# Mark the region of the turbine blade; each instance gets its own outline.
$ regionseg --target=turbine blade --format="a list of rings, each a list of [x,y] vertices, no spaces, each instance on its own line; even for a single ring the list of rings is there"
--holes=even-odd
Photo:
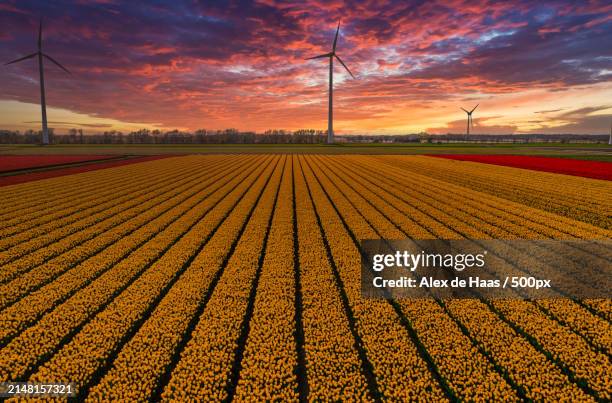
[[[470,112],[470,113],[474,111],[479,105],[478,103]]]
[[[345,64],[340,58],[340,57],[335,54],[334,55],[336,58],[342,65],[347,71],[351,76],[352,78],[356,78],[354,76]]]
[[[55,64],[67,73],[70,74],[72,73],[58,62],[48,55],[43,53],[43,56]]]
[[[459,108],[461,109],[465,112],[469,114],[469,112],[465,109],[461,107]]]
[[[340,25],[340,21],[339,21],[333,44],[333,51],[337,50],[336,49],[337,42],[339,31]]]
[[[325,53],[327,54],[323,54],[318,56],[307,58],[304,60],[308,60],[322,58],[329,57],[333,55],[333,53]]]
[[[39,25],[38,42],[38,48],[40,51],[42,44],[42,16],[40,19]]]
[[[15,63],[31,58],[36,57],[34,56],[38,55],[38,52],[31,54],[27,56],[14,60],[7,63],[4,64],[7,65]]]

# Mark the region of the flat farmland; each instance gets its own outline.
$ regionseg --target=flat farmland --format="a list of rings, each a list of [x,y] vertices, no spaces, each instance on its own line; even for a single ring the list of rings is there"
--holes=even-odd
[[[51,156],[58,155],[66,157],[72,155],[171,155],[194,154],[229,154],[233,153],[250,154],[292,153],[307,154],[344,154],[387,155],[391,154],[414,155],[441,154],[514,155],[527,155],[557,157],[572,159],[594,160],[612,162],[612,148],[605,144],[581,143],[574,144],[552,143],[478,143],[434,143],[339,143],[331,145],[323,144],[72,144],[68,145],[60,144],[45,146],[18,144],[0,144],[0,159],[4,156],[42,154]]]
[[[1,187],[0,197],[0,381],[72,382],[81,400],[218,401],[312,400],[537,401],[545,400],[606,401],[612,400],[612,307],[610,299],[483,300],[477,299],[374,300],[361,298],[361,239],[610,239],[612,234],[612,181],[417,155],[343,155],[254,153],[175,156]]]

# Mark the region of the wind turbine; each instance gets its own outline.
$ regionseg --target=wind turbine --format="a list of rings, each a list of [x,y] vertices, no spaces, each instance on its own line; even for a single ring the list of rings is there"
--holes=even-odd
[[[68,70],[53,58],[42,51],[42,17],[40,20],[38,36],[38,50],[34,53],[12,61],[5,64],[8,65],[32,58],[37,56],[38,60],[40,79],[41,106],[42,120],[42,139],[43,145],[49,145],[49,138],[47,122],[46,107],[45,95],[44,78],[44,73],[43,58],[47,59],[59,67],[67,73],[70,74]]]
[[[329,92],[328,115],[328,138],[327,140],[328,144],[332,144],[334,142],[333,123],[333,59],[336,58],[342,65],[351,76],[353,78],[355,78],[351,72],[345,64],[341,59],[336,53],[336,48],[340,25],[339,21],[333,44],[331,52],[317,56],[305,59],[307,60],[323,58],[329,58]]]
[[[470,132],[470,126],[471,124],[473,130],[473,123],[472,114],[476,109],[479,105],[478,103],[473,109],[469,111],[461,107],[461,108],[467,115],[467,126],[466,137],[469,136]]]
[[[612,122],[611,124],[610,130],[609,145],[612,145]]]

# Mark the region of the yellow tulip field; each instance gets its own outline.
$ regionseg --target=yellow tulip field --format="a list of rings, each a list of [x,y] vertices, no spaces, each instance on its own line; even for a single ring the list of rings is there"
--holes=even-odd
[[[612,182],[530,170],[423,156],[248,154],[178,156],[7,186],[0,188],[0,382],[63,382],[73,384],[79,400],[219,401],[354,401],[411,400],[434,401],[612,401],[612,305],[610,299],[365,299],[360,294],[362,239],[610,239],[612,235]]]

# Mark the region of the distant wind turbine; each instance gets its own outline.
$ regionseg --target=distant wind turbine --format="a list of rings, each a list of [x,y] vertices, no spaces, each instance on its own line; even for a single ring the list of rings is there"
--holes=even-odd
[[[12,61],[5,64],[6,65],[12,64],[38,56],[38,60],[40,79],[41,106],[42,118],[42,141],[43,145],[49,145],[49,138],[47,122],[46,107],[45,95],[44,78],[44,74],[43,57],[47,59],[59,67],[67,73],[70,74],[68,70],[53,58],[42,51],[42,17],[39,24],[38,43],[38,51],[34,53]]]
[[[461,108],[467,115],[467,127],[466,136],[469,136],[470,132],[470,124],[473,130],[473,123],[472,114],[476,109],[479,105],[478,103],[473,109],[469,111],[461,107]]]
[[[332,51],[328,53],[305,59],[308,60],[322,58],[329,58],[329,92],[328,115],[328,138],[327,140],[328,144],[332,144],[334,142],[333,121],[333,61],[334,57],[337,59],[351,76],[353,78],[355,78],[351,72],[345,64],[341,59],[336,53],[336,48],[340,25],[339,21],[333,44]]]
[[[612,122],[611,124],[610,130],[609,145],[612,145]]]

